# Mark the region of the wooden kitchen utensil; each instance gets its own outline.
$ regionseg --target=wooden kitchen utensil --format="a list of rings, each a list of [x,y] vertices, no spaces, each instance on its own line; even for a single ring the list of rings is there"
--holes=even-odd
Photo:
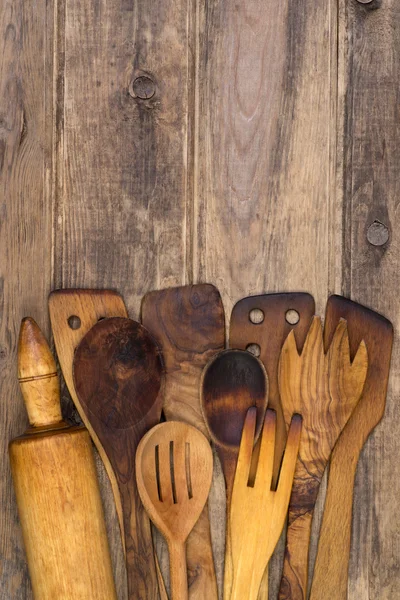
[[[219,291],[211,284],[199,284],[149,292],[144,298],[142,305],[142,323],[149,330],[162,350],[165,367],[165,378],[163,412],[167,420],[177,420],[186,422],[196,427],[208,436],[200,406],[200,381],[203,368],[212,357],[225,347],[225,326],[224,311]],[[218,596],[212,549],[207,503],[202,513],[188,538],[186,545],[190,600],[217,600]]]
[[[256,422],[256,408],[249,408],[243,430],[232,495],[230,517],[233,575],[232,593],[229,600],[257,600],[261,581],[267,565],[282,532],[286,519],[300,441],[302,418],[298,415],[294,415],[290,426],[278,483],[276,491],[271,490],[274,459],[276,416],[275,411],[267,409],[261,437],[261,443],[256,475],[254,485],[249,485],[250,468],[252,460]]]
[[[9,448],[12,473],[34,597],[38,600],[94,600],[116,600],[116,593],[94,458],[89,433],[85,428],[69,426],[61,417],[59,385],[54,358],[42,333],[33,319],[27,318],[22,321],[18,349],[18,375],[31,425],[24,434],[11,442]]]
[[[379,314],[361,305],[340,296],[331,296],[327,303],[324,334],[325,347],[329,345],[340,318],[346,319],[349,333],[351,355],[354,355],[361,340],[365,341],[368,352],[368,373],[361,399],[350,418],[333,451],[330,464],[327,492],[315,566],[310,599],[315,600],[326,598],[333,600],[347,600],[348,567],[350,552],[354,479],[361,450],[370,433],[382,418],[385,406],[393,338],[393,328],[390,322]]]
[[[274,464],[273,488],[276,484],[286,441],[286,427],[279,395],[278,380],[278,366],[281,349],[290,331],[294,329],[297,344],[300,349],[303,345],[315,312],[315,303],[313,298],[309,293],[298,293],[286,293],[266,294],[247,297],[237,302],[232,311],[230,326],[230,333],[229,346],[233,348],[245,349],[254,345],[259,348],[259,358],[264,365],[268,378],[268,406],[275,410],[277,418],[276,444]]]
[[[307,592],[308,552],[313,512],[323,474],[333,448],[356,405],[361,395],[366,377],[368,364],[367,350],[364,341],[361,341],[353,360],[351,362],[347,328],[345,320],[341,320],[336,329],[327,353],[324,352],[322,327],[320,318],[314,317],[306,340],[300,355],[297,348],[294,333],[290,333],[283,347],[279,367],[279,386],[285,421],[288,426],[294,413],[300,414],[303,420],[300,447],[289,509],[289,516],[283,574],[278,599],[305,600]]]
[[[276,441],[272,487],[276,486],[287,436],[286,428],[280,399],[278,383],[278,370],[279,358],[282,347],[290,331],[294,330],[297,344],[299,348],[303,346],[313,317],[315,313],[315,303],[313,298],[310,294],[301,292],[281,293],[265,294],[247,297],[237,302],[232,311],[230,325],[230,337],[229,346],[233,348],[246,349],[247,347],[254,348],[259,352],[259,357],[265,367],[268,378],[268,406],[276,411],[277,421]],[[266,569],[260,588],[258,600],[268,600],[268,570]],[[260,446],[258,442],[254,454],[254,462],[256,465],[256,456]]]
[[[124,524],[129,599],[152,600],[158,596],[158,590],[150,524],[137,493],[134,458],[137,446],[142,436],[160,420],[162,405],[162,394],[160,390],[162,382],[162,363],[159,349],[144,327],[132,320],[123,318],[110,318],[99,321],[85,336],[76,350],[73,366],[74,384],[81,406],[107,455],[116,477],[121,498]]]
[[[243,427],[247,411],[252,406],[257,407],[257,416],[256,439],[260,433],[267,405],[268,389],[267,376],[263,365],[258,359],[248,352],[240,350],[227,350],[220,353],[209,362],[202,374],[201,391],[201,408],[211,438],[216,448],[221,464],[225,479],[226,488],[227,524],[225,558],[224,591],[224,597],[229,599],[232,585],[232,571],[229,528],[229,512],[234,478]]]
[[[108,317],[129,317],[122,296],[111,290],[77,289],[61,289],[52,292],[49,297],[49,310],[54,340],[58,358],[68,390],[83,422],[90,433],[104,464],[111,483],[121,529],[123,544],[124,538],[122,510],[117,481],[104,449],[90,423],[76,393],[73,380],[73,366],[74,352],[85,335],[99,320]]]
[[[136,457],[136,468],[138,489],[143,503],[152,521],[166,539],[169,550],[172,600],[188,600],[188,586],[185,545],[186,540],[202,511],[207,500],[212,480],[213,464],[212,452],[207,438],[199,431],[193,427],[184,423],[171,421],[157,426],[147,433],[138,446]]]

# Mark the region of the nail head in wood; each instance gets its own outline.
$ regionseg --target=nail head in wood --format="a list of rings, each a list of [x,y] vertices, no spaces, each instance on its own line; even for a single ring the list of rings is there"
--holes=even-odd
[[[376,220],[368,227],[367,234],[367,239],[369,243],[375,246],[381,246],[388,242],[389,236],[389,232],[388,227],[381,222]]]
[[[156,87],[154,81],[150,77],[142,75],[143,76],[136,77],[131,83],[129,87],[129,92],[132,97],[141,99],[145,100],[149,99],[153,97],[156,91]]]

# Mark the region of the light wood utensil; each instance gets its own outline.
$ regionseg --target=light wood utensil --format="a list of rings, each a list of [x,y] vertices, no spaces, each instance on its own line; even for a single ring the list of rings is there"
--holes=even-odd
[[[217,451],[225,478],[226,490],[227,523],[225,557],[224,588],[224,598],[230,598],[232,582],[232,560],[230,547],[229,514],[233,484],[242,433],[247,411],[250,407],[255,406],[257,410],[256,440],[259,436],[267,406],[268,386],[266,373],[264,367],[260,361],[248,352],[240,350],[225,350],[212,359],[203,371],[201,387],[201,406],[204,418],[211,438]]]
[[[208,436],[200,406],[200,381],[203,368],[212,357],[225,347],[225,324],[224,311],[219,291],[211,284],[199,284],[149,292],[144,298],[142,305],[142,323],[149,330],[162,350],[165,367],[165,378],[163,411],[167,420],[177,420],[186,422],[198,428],[204,434]],[[186,544],[190,600],[217,600],[218,596],[212,549],[207,503],[203,512],[189,536]]]
[[[170,421],[156,426],[144,436],[138,447],[136,457],[136,469],[138,489],[143,503],[152,521],[166,539],[169,550],[172,600],[188,600],[188,586],[185,545],[186,539],[199,517],[207,500],[212,480],[213,464],[212,452],[207,438],[199,431],[186,423]]]
[[[85,428],[69,426],[61,417],[59,385],[54,358],[42,333],[33,319],[27,318],[22,321],[18,349],[18,377],[29,417],[30,426],[24,434],[10,443],[9,449],[13,479],[34,597],[38,600],[94,600],[116,600],[116,593],[94,458],[89,433]]]
[[[107,455],[117,480],[123,510],[129,599],[152,600],[158,596],[158,589],[150,523],[138,496],[135,472],[135,455],[137,446],[142,436],[161,419],[162,395],[160,391],[162,380],[162,362],[159,349],[145,328],[133,320],[122,318],[110,318],[99,321],[85,336],[76,350],[73,367],[74,384],[81,406]]]
[[[359,304],[340,296],[331,296],[327,303],[324,334],[325,347],[329,345],[340,318],[346,319],[349,333],[351,355],[354,355],[361,340],[365,341],[368,353],[368,373],[361,399],[343,431],[332,453],[322,525],[320,533],[310,599],[315,600],[326,598],[333,600],[347,600],[348,569],[350,552],[354,480],[361,450],[370,433],[379,422],[383,415],[385,406],[393,338],[393,328],[390,322],[381,315]]]
[[[289,516],[283,574],[278,599],[305,600],[307,592],[308,553],[313,512],[323,474],[333,448],[356,405],[361,395],[366,377],[368,364],[367,349],[362,340],[352,362],[350,358],[350,350],[346,323],[343,319],[338,324],[327,353],[324,352],[322,327],[320,318],[314,317],[306,340],[302,350],[299,354],[293,332],[290,333],[282,349],[279,367],[279,385],[285,420],[288,427],[293,413],[301,414],[303,420],[300,447],[289,509]]]
[[[244,425],[233,487],[230,515],[230,525],[232,552],[233,580],[231,600],[257,600],[261,581],[266,567],[280,537],[286,520],[301,435],[301,417],[294,414],[290,426],[278,483],[276,491],[271,489],[273,472],[276,422],[276,414],[274,410],[267,409],[261,436],[261,444],[254,484],[249,486],[250,469],[252,460],[256,422],[256,409],[251,407],[248,411]]]

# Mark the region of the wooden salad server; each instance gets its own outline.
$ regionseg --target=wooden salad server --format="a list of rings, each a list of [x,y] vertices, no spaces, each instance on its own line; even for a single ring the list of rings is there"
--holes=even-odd
[[[137,446],[142,436],[160,420],[162,405],[162,362],[159,349],[145,328],[133,320],[115,317],[101,320],[89,330],[75,351],[73,370],[75,389],[82,408],[106,453],[117,480],[123,512],[129,599],[152,600],[159,597],[150,523],[138,496],[135,472],[135,455]]]
[[[289,508],[289,514],[284,565],[279,594],[279,600],[305,600],[307,592],[308,560],[310,535],[313,512],[323,474],[333,448],[339,436],[361,396],[367,374],[368,362],[366,344],[361,341],[352,362],[351,359],[346,321],[342,320],[338,324],[327,352],[324,352],[322,325],[319,317],[314,317],[306,341],[300,354],[297,348],[294,333],[290,333],[282,349],[279,367],[279,386],[285,421],[288,427],[294,413],[300,414],[303,420],[299,454]]]
[[[213,467],[212,451],[208,440],[202,433],[193,427],[184,423],[171,421],[156,426],[145,435],[139,444],[136,455],[136,472],[139,494],[151,520],[163,535],[168,543],[170,563],[171,593],[172,600],[188,600],[188,583],[186,561],[185,543],[188,536],[202,512],[208,497],[212,479]]]
[[[64,421],[61,414],[59,382],[55,362],[45,338],[35,321],[25,317],[21,325],[18,349],[18,377],[29,417],[30,426],[24,434],[11,442],[9,448],[12,474],[34,598],[38,600],[94,600],[117,600],[102,505],[91,441],[88,431],[84,427],[71,426]]]
[[[385,407],[393,338],[393,328],[390,322],[379,314],[359,304],[340,296],[331,296],[327,303],[324,334],[325,347],[329,345],[336,327],[341,318],[346,319],[349,333],[351,355],[354,355],[361,340],[365,341],[368,352],[368,373],[361,399],[350,418],[333,451],[330,464],[327,492],[315,566],[310,599],[315,600],[325,597],[331,600],[346,600],[351,539],[351,530],[354,483],[358,460],[363,446],[369,435],[382,418]]]
[[[276,443],[272,484],[273,488],[276,486],[286,441],[287,433],[280,399],[278,383],[278,366],[281,349],[290,331],[294,330],[297,344],[300,349],[303,345],[312,319],[315,313],[315,303],[313,298],[310,294],[301,292],[275,293],[251,296],[244,298],[237,302],[232,311],[230,323],[230,332],[229,347],[242,349],[253,348],[259,353],[259,357],[265,367],[268,378],[268,406],[275,410],[277,419]],[[259,592],[258,600],[268,600],[268,569],[266,569]],[[259,447],[258,443],[253,454],[255,464]]]
[[[273,473],[275,442],[276,416],[275,411],[267,409],[262,434],[256,474],[254,482],[249,481],[254,444],[256,421],[256,408],[249,408],[243,430],[233,488],[230,513],[230,526],[232,551],[233,581],[230,600],[257,600],[261,581],[267,565],[279,539],[285,524],[299,447],[301,432],[301,418],[298,414],[293,416],[289,430],[286,447],[276,490],[271,490]]]
[[[257,408],[256,440],[261,430],[267,405],[268,389],[267,376],[263,365],[258,359],[247,351],[237,350],[227,350],[220,353],[209,362],[203,372],[201,386],[201,407],[208,430],[219,457],[224,475],[226,487],[226,499],[227,523],[225,557],[224,588],[224,598],[230,598],[232,582],[232,560],[230,546],[229,515],[234,478],[242,433],[247,411],[252,405]]]
[[[209,436],[200,407],[200,381],[203,368],[212,357],[225,347],[225,322],[223,305],[219,292],[212,284],[198,284],[149,292],[144,298],[142,304],[142,323],[151,333],[161,348],[164,360],[165,376],[163,411],[166,419],[183,421],[197,427],[204,435]],[[190,600],[218,600],[217,586],[213,558],[208,510],[207,504],[189,536],[186,544]]]

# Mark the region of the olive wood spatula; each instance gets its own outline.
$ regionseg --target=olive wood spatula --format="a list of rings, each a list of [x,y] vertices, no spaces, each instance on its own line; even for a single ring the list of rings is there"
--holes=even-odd
[[[261,581],[266,567],[280,537],[286,520],[301,435],[301,417],[294,414],[290,426],[278,483],[276,490],[271,490],[273,470],[275,445],[276,413],[272,409],[267,410],[262,431],[259,457],[254,483],[250,485],[249,478],[253,451],[256,422],[256,408],[249,408],[243,430],[233,488],[230,515],[230,524],[233,572],[233,582],[230,600],[257,600]]]
[[[208,436],[208,432],[200,409],[200,381],[203,368],[212,357],[225,347],[225,321],[223,305],[219,292],[212,284],[198,284],[148,292],[142,303],[142,323],[149,330],[162,350],[165,368],[165,378],[163,411],[167,421],[178,420],[193,425]],[[189,600],[218,600],[218,595],[212,548],[208,508],[207,504],[188,538],[186,545],[189,582]]]
[[[309,545],[313,512],[323,474],[333,448],[356,405],[362,393],[367,373],[368,361],[366,345],[362,340],[352,362],[351,359],[346,321],[342,320],[338,324],[327,352],[324,351],[322,324],[319,317],[314,317],[302,351],[298,352],[293,332],[290,333],[282,349],[279,367],[279,386],[285,421],[289,427],[293,413],[302,415],[302,432],[299,451],[290,503],[284,565],[279,594],[279,600],[305,600],[307,592],[307,584]]]
[[[213,467],[212,451],[208,440],[199,430],[185,423],[169,421],[156,426],[144,436],[139,444],[136,455],[136,472],[139,494],[150,518],[166,539],[169,548],[171,583],[171,600],[188,600],[188,588],[185,543],[190,532],[201,514],[208,497],[212,479]]]
[[[153,600],[159,596],[150,523],[138,496],[135,471],[135,452],[141,437],[160,420],[162,405],[162,362],[160,352],[153,339],[143,326],[131,319],[115,317],[101,320],[89,330],[75,351],[73,371],[75,389],[81,405],[106,454],[115,474],[121,499],[124,527],[129,600]]]
[[[324,597],[334,600],[346,600],[351,539],[351,530],[354,483],[358,460],[363,446],[369,435],[382,418],[385,407],[393,338],[393,328],[391,323],[381,315],[359,304],[341,296],[334,295],[329,298],[327,303],[324,333],[325,346],[329,345],[340,318],[346,319],[349,333],[351,355],[354,355],[362,339],[366,342],[368,353],[368,373],[361,399],[343,431],[333,451],[330,463],[327,491],[311,590],[310,600],[319,600]]]

